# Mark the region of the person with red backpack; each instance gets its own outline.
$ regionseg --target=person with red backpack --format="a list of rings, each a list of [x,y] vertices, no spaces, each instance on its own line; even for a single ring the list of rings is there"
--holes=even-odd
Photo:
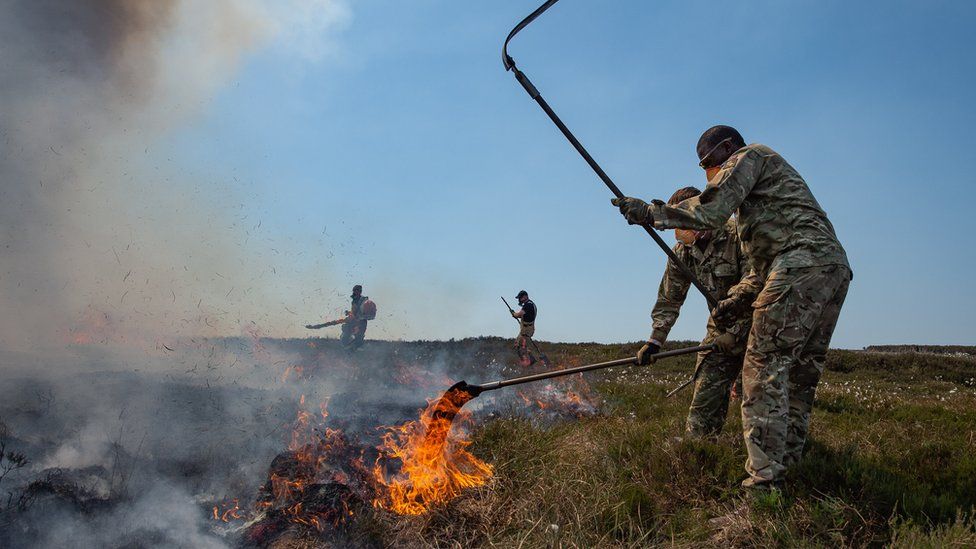
[[[346,320],[343,324],[340,339],[341,345],[350,350],[355,350],[363,345],[368,321],[376,318],[376,305],[366,296],[362,295],[362,286],[357,284],[353,288],[351,298],[351,307],[347,314]]]
[[[342,329],[340,340],[342,346],[349,350],[355,350],[363,345],[368,321],[375,319],[377,311],[376,305],[367,297],[362,295],[362,285],[355,285],[351,296],[352,302],[350,310],[345,311],[345,317],[318,324],[304,326],[308,329],[317,329],[342,324]]]

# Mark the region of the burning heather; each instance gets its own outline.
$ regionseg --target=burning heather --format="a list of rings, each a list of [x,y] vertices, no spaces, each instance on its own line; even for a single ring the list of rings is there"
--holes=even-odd
[[[266,482],[260,489],[251,510],[243,510],[239,498],[212,506],[212,521],[230,524],[235,523],[247,530],[244,538],[253,543],[265,543],[293,525],[301,525],[320,533],[341,531],[364,510],[364,503],[400,514],[418,515],[459,495],[463,489],[483,485],[491,475],[492,468],[465,449],[471,441],[462,437],[463,425],[472,418],[470,413],[458,414],[465,401],[456,391],[437,401],[430,401],[418,420],[408,421],[396,426],[377,426],[373,431],[382,433],[379,444],[372,446],[340,429],[328,426],[330,417],[325,402],[310,410],[305,394],[300,397],[287,451],[276,456],[271,464]],[[302,376],[303,367],[288,366],[282,382],[290,376]],[[367,455],[371,456],[374,464],[370,470],[365,466]],[[455,415],[458,428],[452,430]]]
[[[450,435],[463,429],[451,429],[469,419],[471,415],[460,410],[471,397],[458,390],[449,390],[441,399],[429,401],[419,420],[405,423],[397,427],[387,428],[380,449],[381,455],[373,468],[373,475],[380,489],[380,495],[373,504],[401,514],[416,515],[425,513],[433,506],[443,503],[457,496],[464,489],[484,485],[491,476],[493,468],[468,452],[466,448],[471,442],[465,438],[450,439]],[[391,467],[399,469],[394,474],[387,473]]]
[[[0,547],[62,546],[72,540],[86,546],[157,545],[205,547],[298,545],[286,540],[343,545],[377,545],[375,521],[391,523],[456,505],[454,501],[483,498],[483,492],[469,489],[488,484],[494,467],[470,445],[472,430],[497,417],[572,418],[580,415],[575,396],[587,393],[579,380],[525,387],[527,404],[512,391],[495,391],[465,405],[468,396],[455,392],[423,405],[438,380],[460,379],[490,380],[505,377],[502,364],[514,360],[506,343],[499,340],[475,340],[451,344],[374,342],[353,356],[341,350],[336,341],[261,339],[252,333],[245,337],[218,339],[177,339],[149,353],[139,350],[124,353],[94,337],[91,343],[75,342],[72,369],[56,360],[30,362],[11,354],[3,359],[22,362],[31,375],[9,376],[0,388],[0,440],[18,465],[0,480],[6,502],[0,508]]]
[[[365,445],[349,436],[341,429],[330,426],[327,399],[314,405],[303,393],[298,399],[295,419],[290,425],[287,448],[272,460],[264,483],[250,499],[251,504],[243,508],[240,497],[212,506],[211,520],[228,525],[224,532],[228,534],[243,533],[242,539],[249,544],[263,545],[275,539],[292,526],[299,526],[318,533],[341,531],[348,520],[354,517],[372,492],[369,473],[364,463]],[[291,381],[304,385],[313,381],[302,365],[288,365],[279,379],[282,384]],[[260,352],[266,352],[265,347],[259,346]]]
[[[368,483],[369,477],[363,459],[365,448],[349,439],[343,431],[325,426],[328,416],[324,403],[315,412],[304,409],[306,397],[302,396],[287,451],[276,456],[271,464],[266,482],[260,489],[254,505],[255,516],[248,517],[239,514],[238,519],[247,519],[245,539],[259,544],[277,535],[291,525],[300,525],[320,533],[341,529],[349,519],[355,517],[363,505],[363,497],[371,491]]]
[[[215,488],[211,497],[200,497],[211,533],[224,540],[248,546],[269,546],[293,538],[345,544],[364,542],[362,525],[377,516],[421,515],[450,504],[468,489],[487,484],[494,468],[471,452],[469,433],[476,422],[511,413],[528,417],[578,417],[581,412],[572,402],[587,389],[576,380],[542,385],[537,391],[527,387],[522,394],[532,396],[531,404],[526,404],[512,392],[488,396],[462,410],[472,396],[452,390],[422,409],[415,404],[419,395],[429,394],[431,381],[478,375],[498,377],[507,348],[491,349],[481,370],[458,367],[464,357],[430,351],[426,344],[400,345],[374,344],[369,350],[354,356],[337,353],[329,342],[295,342],[287,346],[293,355],[281,355],[282,342],[248,338],[246,348],[251,358],[278,368],[279,373],[267,372],[275,392],[294,395],[293,400],[279,403],[281,424],[265,426],[282,445],[267,457],[260,475]],[[545,411],[534,403],[537,399],[547,402]],[[474,344],[476,351],[492,345]]]

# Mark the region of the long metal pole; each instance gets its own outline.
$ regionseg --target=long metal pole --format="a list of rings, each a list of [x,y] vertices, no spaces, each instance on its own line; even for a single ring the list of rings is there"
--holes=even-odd
[[[625,196],[611,179],[543,98],[538,90],[524,73],[518,69],[514,60],[507,52],[507,46],[510,40],[521,30],[559,0],[549,0],[518,24],[509,34],[503,47],[503,62],[506,69],[512,71],[516,79],[529,95],[543,110],[577,151],[613,194],[617,199]],[[719,301],[704,286],[697,277],[671,249],[650,225],[642,224],[642,226],[675,265],[691,282],[707,301],[710,309],[714,309]]]
[[[536,374],[470,386],[481,392],[498,389],[505,387],[574,374],[617,366],[636,364],[637,357],[620,359],[549,372]],[[700,346],[667,351],[652,355],[652,363],[660,359],[705,351],[712,349],[712,345]]]

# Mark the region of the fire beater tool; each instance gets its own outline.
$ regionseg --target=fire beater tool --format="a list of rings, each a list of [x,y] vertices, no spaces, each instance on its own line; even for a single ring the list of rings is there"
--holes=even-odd
[[[508,35],[503,46],[503,64],[507,72],[511,71],[518,82],[546,114],[617,199],[625,196],[607,174],[553,110],[524,72],[518,68],[514,59],[508,54],[507,49],[510,42],[518,33],[555,4],[559,0],[548,0],[516,25]],[[710,309],[714,309],[718,302],[716,297],[704,287],[698,278],[670,248],[650,225],[642,224],[642,226],[683,275],[687,277],[706,300]],[[696,367],[693,376],[668,394],[669,397],[676,393],[696,380],[700,369]]]
[[[324,323],[312,325],[306,325],[305,327],[308,329],[321,329],[321,328],[333,326],[345,323],[348,319],[348,317],[332,320]]]
[[[481,384],[469,384],[463,380],[453,385],[436,401],[432,414],[433,418],[444,419],[450,422],[467,402],[485,392],[522,384],[590,371],[618,366],[637,365],[637,356],[620,359],[524,376]],[[661,352],[651,356],[652,363],[664,358],[696,353],[713,349],[712,345],[698,346]]]
[[[625,196],[543,98],[538,90],[524,73],[516,65],[515,60],[507,53],[507,46],[514,36],[555,4],[559,0],[548,0],[514,27],[505,40],[503,47],[503,63],[506,71],[511,71],[518,82],[537,103],[587,163],[617,198],[621,198]],[[642,226],[675,265],[691,282],[705,298],[711,310],[717,306],[717,300],[703,285],[694,273],[688,268],[655,231],[651,225],[643,224]]]
[[[530,338],[531,343],[542,360],[544,365],[547,367],[551,367],[551,363],[548,358],[546,354],[542,352],[537,343],[534,339]],[[514,317],[515,312],[514,311],[505,298],[501,296],[502,301],[503,301],[510,312]]]

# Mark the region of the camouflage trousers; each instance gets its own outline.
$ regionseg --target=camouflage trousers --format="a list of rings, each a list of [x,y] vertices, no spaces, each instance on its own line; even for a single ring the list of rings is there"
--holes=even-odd
[[[788,269],[771,273],[753,305],[753,320],[743,367],[743,391],[742,418],[744,439],[748,455],[745,468],[749,476],[742,485],[751,486],[780,481],[788,468],[800,459],[807,435],[816,388],[824,368],[827,350],[848,290],[852,273],[845,265],[824,266]]]
[[[696,367],[698,374],[686,424],[686,431],[689,436],[699,438],[714,437],[720,433],[727,417],[731,387],[739,376],[743,366],[744,349],[737,349],[730,353],[723,353],[716,350],[706,351],[698,354],[698,363]],[[710,344],[710,338],[706,337],[702,344]]]
[[[731,386],[740,378],[746,347],[746,339],[751,322],[751,314],[742,313],[732,324],[736,329],[730,330],[729,326],[719,326],[713,317],[709,316],[706,331],[706,335],[700,344],[705,345],[712,344],[716,338],[728,332],[736,336],[736,345],[727,353],[715,350],[698,353],[696,367],[697,374],[692,401],[686,423],[686,433],[691,437],[704,438],[717,436],[721,431],[727,417]]]

